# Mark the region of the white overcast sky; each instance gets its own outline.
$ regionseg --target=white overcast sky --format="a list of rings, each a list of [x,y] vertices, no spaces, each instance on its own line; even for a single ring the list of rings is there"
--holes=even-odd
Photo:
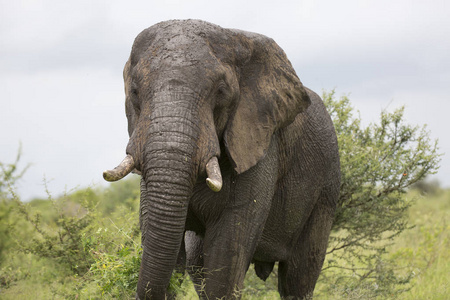
[[[392,110],[405,104],[407,121],[412,124],[427,124],[433,138],[439,140],[441,153],[447,153],[442,160],[438,178],[445,187],[450,187],[450,0],[386,0],[266,1],[262,0],[192,1],[120,1],[0,0],[0,161],[4,163],[13,162],[20,142],[23,148],[22,166],[32,164],[19,186],[18,192],[24,200],[45,196],[44,176],[51,194],[56,195],[74,188],[103,184],[102,170],[115,166],[123,157],[128,138],[124,108],[122,69],[129,55],[134,38],[142,30],[160,21],[171,19],[201,19],[229,28],[235,28],[261,33],[271,37],[285,50],[303,83],[318,92],[335,88],[338,95],[348,94],[354,107],[359,110],[365,123],[376,121],[383,109]]]

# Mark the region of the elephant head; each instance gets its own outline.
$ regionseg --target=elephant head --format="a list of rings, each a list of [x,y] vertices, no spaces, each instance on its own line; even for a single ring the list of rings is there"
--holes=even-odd
[[[136,168],[142,175],[141,204],[144,208],[143,255],[138,284],[138,295],[143,300],[148,294],[155,298],[163,298],[182,243],[189,201],[195,184],[207,184],[215,191],[219,191],[223,182],[217,158],[221,157],[229,161],[237,174],[243,173],[258,163],[265,155],[274,132],[292,122],[297,114],[305,110],[310,103],[310,99],[282,49],[272,40],[264,36],[241,31],[225,29],[205,22],[204,21],[170,21],[157,24],[141,32],[134,42],[130,57],[124,68],[127,119],[130,138],[125,159],[116,169],[103,172],[106,180],[118,180]]]

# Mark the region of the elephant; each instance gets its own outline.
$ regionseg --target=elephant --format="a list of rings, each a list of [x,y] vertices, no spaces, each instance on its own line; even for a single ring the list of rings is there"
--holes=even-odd
[[[340,166],[337,139],[333,123],[320,97],[302,84],[283,50],[272,39],[262,35],[234,29],[227,29],[201,20],[172,20],[159,23],[142,31],[135,39],[130,56],[124,67],[125,105],[129,137],[125,159],[115,168],[104,172],[103,177],[109,181],[119,180],[131,172],[141,174],[140,222],[143,248],[136,299],[163,299],[173,297],[167,289],[173,270],[189,273],[201,299],[240,299],[245,274],[253,262],[257,277],[266,280],[278,262],[278,289],[282,298],[311,299],[325,257],[328,240],[334,217],[340,186]]]

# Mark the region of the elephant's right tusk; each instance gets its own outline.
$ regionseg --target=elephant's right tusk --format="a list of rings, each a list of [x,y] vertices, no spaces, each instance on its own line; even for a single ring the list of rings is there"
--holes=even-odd
[[[116,181],[121,179],[130,173],[130,172],[134,170],[135,166],[133,157],[131,155],[127,155],[119,165],[112,170],[107,170],[103,172],[103,178],[108,181]]]
[[[223,182],[222,181],[222,177],[217,157],[216,158],[215,156],[210,159],[206,165],[206,168],[207,176],[206,182],[210,189],[215,192],[219,192],[221,190]]]

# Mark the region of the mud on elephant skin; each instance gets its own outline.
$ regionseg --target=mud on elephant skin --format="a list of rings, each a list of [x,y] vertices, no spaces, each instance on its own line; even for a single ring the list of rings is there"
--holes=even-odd
[[[222,28],[202,21],[187,20],[162,22],[145,30],[137,36],[124,69],[127,120],[130,138],[126,150],[127,156],[116,169],[103,172],[106,180],[117,180],[134,170],[142,175],[140,219],[143,251],[136,297],[143,299],[163,299],[168,296],[167,287],[173,270],[186,268],[197,286],[200,298],[237,298],[250,263],[254,263],[257,275],[265,280],[271,272],[275,262],[279,262],[279,291],[282,297],[302,299],[311,297],[322,266],[336,206],[340,183],[339,159],[336,135],[332,122],[319,96],[303,86],[282,49],[271,39],[259,34]]]

